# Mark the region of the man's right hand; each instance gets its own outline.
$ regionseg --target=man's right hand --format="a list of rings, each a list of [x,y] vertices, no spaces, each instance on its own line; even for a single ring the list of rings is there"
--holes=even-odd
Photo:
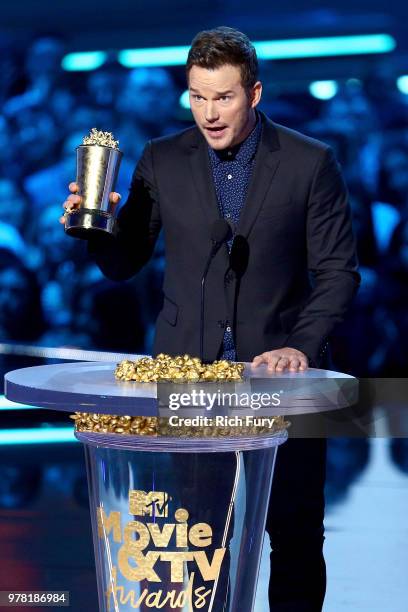
[[[71,193],[63,204],[63,207],[67,213],[79,207],[81,202],[81,197],[77,194],[79,187],[76,182],[71,182],[69,185],[69,190]],[[112,205],[112,212],[114,213],[115,209],[121,198],[120,194],[116,192],[111,192],[109,198]],[[65,224],[65,214],[58,219],[61,224]]]

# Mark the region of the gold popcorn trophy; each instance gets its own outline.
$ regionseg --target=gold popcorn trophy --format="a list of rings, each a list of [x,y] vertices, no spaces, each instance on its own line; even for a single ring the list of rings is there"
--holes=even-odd
[[[83,144],[77,147],[77,174],[76,181],[79,187],[78,195],[82,198],[80,207],[65,214],[65,232],[71,236],[87,240],[91,234],[104,232],[110,234],[115,234],[115,218],[112,211],[112,206],[108,196],[114,189],[122,156],[122,152],[118,149],[119,141],[114,140],[113,135],[109,132],[103,132],[93,128],[88,136],[84,137]]]

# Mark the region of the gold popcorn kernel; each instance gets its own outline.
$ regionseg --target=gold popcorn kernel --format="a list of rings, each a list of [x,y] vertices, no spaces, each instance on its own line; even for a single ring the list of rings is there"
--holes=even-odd
[[[109,132],[105,132],[97,130],[96,128],[92,128],[89,135],[84,137],[83,140],[83,145],[93,145],[104,146],[109,147],[114,149],[118,149],[119,145],[119,141],[114,139],[113,134]]]

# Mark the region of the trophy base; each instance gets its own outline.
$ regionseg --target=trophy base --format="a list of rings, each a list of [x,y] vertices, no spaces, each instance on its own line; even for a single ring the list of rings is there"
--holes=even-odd
[[[65,227],[65,232],[69,235],[76,238],[87,240],[93,235],[103,233],[113,235],[116,233],[116,221],[112,214],[97,210],[82,208],[66,216]]]

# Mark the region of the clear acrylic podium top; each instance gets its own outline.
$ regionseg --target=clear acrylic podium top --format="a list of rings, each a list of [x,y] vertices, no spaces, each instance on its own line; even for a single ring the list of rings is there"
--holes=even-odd
[[[164,415],[160,403],[160,383],[144,383],[116,380],[114,374],[116,363],[86,362],[76,362],[32,367],[11,371],[5,375],[5,394],[8,399],[15,402],[58,411],[96,413],[149,417],[159,417]],[[281,400],[274,414],[281,416],[312,414],[345,408],[356,401],[358,379],[337,372],[311,368],[303,372],[270,373],[264,364],[255,368],[246,362],[242,381],[231,383],[236,393],[271,393],[278,390]],[[77,432],[77,437],[87,444],[134,450],[168,452],[215,452],[237,450],[249,450],[279,445],[287,439],[286,429],[265,435],[241,437],[237,435],[216,438],[192,437],[181,438],[107,434],[88,432]],[[205,384],[206,388],[221,389],[224,382],[208,383],[188,383],[174,384],[172,388],[185,391],[191,385]],[[172,412],[167,408],[167,416]]]
[[[95,412],[111,414],[150,416],[159,416],[158,383],[141,383],[130,381],[119,381],[114,378],[115,363],[89,362],[75,362],[52,365],[30,367],[9,372],[5,375],[5,395],[10,400],[16,402],[54,410],[65,411]],[[246,363],[242,381],[233,383],[236,392],[253,391],[255,387],[258,392],[283,391],[278,413],[283,415],[298,414],[343,408],[355,401],[357,381],[354,377],[334,371],[310,368],[303,372],[270,373],[264,364],[254,368],[250,363]],[[184,389],[186,385],[177,384],[173,389]],[[220,387],[225,383],[204,383]]]

